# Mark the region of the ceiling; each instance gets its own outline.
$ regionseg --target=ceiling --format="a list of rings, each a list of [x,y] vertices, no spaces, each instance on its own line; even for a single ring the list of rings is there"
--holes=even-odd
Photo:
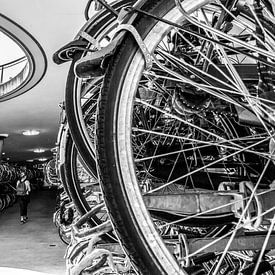
[[[41,158],[52,158],[52,153],[51,149],[55,147],[58,131],[60,114],[61,110],[58,105],[64,100],[64,95],[67,72],[70,64],[57,65],[53,63],[52,58],[53,53],[68,42],[72,40],[78,31],[85,22],[84,11],[87,0],[48,0],[44,1],[38,0],[1,0],[1,14],[6,18],[18,24],[18,26],[31,35],[40,49],[40,53],[36,53],[37,49],[35,47],[29,50],[34,52],[33,55],[39,58],[35,68],[39,75],[34,83],[22,89],[22,94],[16,97],[0,102],[0,134],[6,134],[10,135],[4,141],[3,152],[6,154],[2,157],[8,158],[10,162],[35,161]],[[35,136],[25,136],[21,134],[25,129],[36,129],[40,131],[40,134]],[[34,148],[41,148],[46,151],[43,153],[34,153]],[[0,21],[0,28],[5,29],[5,22]],[[28,44],[27,38],[23,36],[21,42]],[[16,35],[17,30],[11,30],[12,35]]]

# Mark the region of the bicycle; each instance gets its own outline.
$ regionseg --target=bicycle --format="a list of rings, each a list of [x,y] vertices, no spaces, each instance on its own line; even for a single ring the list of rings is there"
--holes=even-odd
[[[273,190],[269,188],[274,178],[272,170],[274,145],[273,86],[272,73],[274,66],[274,1],[176,1],[138,1],[136,5],[125,8],[120,16],[119,32],[108,46],[77,62],[73,71],[85,77],[90,73],[92,77],[105,74],[99,102],[97,122],[97,157],[99,161],[101,181],[108,210],[123,245],[136,268],[142,274],[191,274],[195,272],[202,274],[215,274],[241,272],[249,274],[272,272],[272,256],[267,253],[272,247],[274,219],[272,213],[275,207],[264,203],[272,200]],[[250,246],[251,240],[255,241],[256,247]],[[244,247],[238,247],[238,241],[244,243]],[[104,65],[109,62],[106,74]],[[257,237],[251,236],[252,232],[257,232]],[[89,154],[94,157],[94,151]]]
[[[105,74],[98,110],[97,147],[102,186],[109,211],[123,245],[132,261],[141,274],[191,274],[196,271],[202,274],[215,274],[243,272],[249,274],[273,272],[272,257],[267,251],[273,247],[265,246],[272,243],[272,232],[274,224],[273,205],[266,205],[260,201],[272,201],[273,190],[268,187],[273,181],[273,151],[269,149],[274,137],[273,96],[272,70],[274,66],[274,19],[272,2],[267,1],[255,2],[255,7],[244,2],[214,1],[143,1],[127,11],[138,18],[130,25],[135,27],[143,43],[138,44],[129,30],[117,48]],[[178,230],[172,240],[157,233],[172,225],[178,225]],[[257,231],[258,237],[247,236]],[[249,244],[254,241],[257,245],[252,248]],[[241,248],[239,242],[245,242]],[[144,52],[144,46],[149,54]],[[161,227],[156,226],[161,221]]]

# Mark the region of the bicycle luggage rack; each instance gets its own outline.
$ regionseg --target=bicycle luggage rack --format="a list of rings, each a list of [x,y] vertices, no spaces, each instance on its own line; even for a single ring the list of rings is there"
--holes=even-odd
[[[245,202],[249,200],[249,196],[245,197],[244,193],[229,191],[201,191],[186,191],[181,194],[147,194],[143,196],[145,204],[149,210],[158,212],[175,213],[179,218],[184,223],[184,217],[191,215],[195,215],[203,217],[210,217],[214,215],[220,215],[232,213],[236,218],[245,209]],[[258,208],[261,213],[257,213],[260,217],[264,216],[264,220],[272,218],[275,213],[275,204],[273,201],[275,194],[275,190],[259,190],[255,196],[259,200],[255,203],[260,204]]]
[[[188,250],[190,254],[196,252],[204,247],[203,251],[200,252],[200,254],[207,253],[218,252],[222,252],[230,237],[221,238],[215,237],[211,238],[207,238],[191,238],[187,239]],[[266,235],[262,232],[255,232],[254,234],[250,234],[246,233],[242,235],[236,237],[232,242],[230,246],[229,251],[236,251],[259,250],[262,248]],[[115,243],[107,244],[97,244],[96,246],[97,248],[109,250],[112,253],[124,253],[119,243]],[[169,239],[165,241],[166,245],[173,255],[178,248],[175,247],[179,245],[178,239]],[[275,245],[275,231],[273,231],[266,248],[266,250],[274,249]]]

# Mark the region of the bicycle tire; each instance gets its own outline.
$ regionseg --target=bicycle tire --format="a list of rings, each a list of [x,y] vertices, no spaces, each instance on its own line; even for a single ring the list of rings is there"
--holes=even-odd
[[[66,114],[70,131],[79,153],[89,169],[90,174],[97,176],[97,170],[95,162],[95,151],[94,144],[90,140],[83,117],[81,102],[81,97],[84,89],[81,80],[75,76],[74,69],[75,63],[81,58],[87,54],[79,52],[74,55],[68,74],[66,85],[65,100],[66,110]],[[106,10],[103,10],[89,20],[89,22],[81,29],[100,42],[107,35],[112,31],[117,23],[115,22],[116,18]],[[131,5],[136,1],[130,0],[113,2],[112,6],[114,9],[119,10],[123,7]],[[87,48],[91,47],[88,43]]]
[[[86,199],[80,186],[80,181],[78,176],[77,165],[78,152],[70,134],[67,135],[65,149],[66,153],[65,154],[65,160],[64,164],[66,181],[68,190],[73,203],[80,215],[83,216],[92,209]],[[97,212],[89,219],[88,223],[91,227],[95,227],[102,223],[102,220],[97,216]],[[102,239],[107,242],[107,241],[112,242],[116,241],[116,237],[111,233],[103,235]]]
[[[71,236],[69,235],[72,233],[63,232],[62,228],[60,227],[62,226],[58,227],[58,233],[59,237],[64,244],[69,245],[71,240]]]
[[[144,59],[137,45],[129,34],[116,52],[105,76],[99,104],[99,110],[97,122],[97,140],[98,160],[100,171],[100,176],[107,207],[119,238],[136,268],[140,274],[187,274],[175,261],[164,245],[156,231],[155,227],[144,204],[136,176],[135,166],[132,162],[133,156],[133,151],[130,138],[133,113],[132,101],[140,80],[144,66]],[[158,24],[157,20],[145,15],[134,25],[149,47],[149,51],[153,51],[157,45],[152,40],[162,39],[168,31],[162,24]],[[142,7],[142,11],[148,11],[154,15],[162,17],[175,9],[175,1],[149,1]],[[182,1],[186,9],[194,7],[198,4],[207,5],[211,1],[197,1],[193,3],[189,1]],[[168,17],[173,21],[175,17]]]

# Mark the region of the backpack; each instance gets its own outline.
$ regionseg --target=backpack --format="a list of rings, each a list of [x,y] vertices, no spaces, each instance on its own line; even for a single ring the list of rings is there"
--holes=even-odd
[[[17,195],[22,196],[26,195],[27,189],[25,182],[26,181],[21,182],[21,180],[18,184],[16,189]]]

